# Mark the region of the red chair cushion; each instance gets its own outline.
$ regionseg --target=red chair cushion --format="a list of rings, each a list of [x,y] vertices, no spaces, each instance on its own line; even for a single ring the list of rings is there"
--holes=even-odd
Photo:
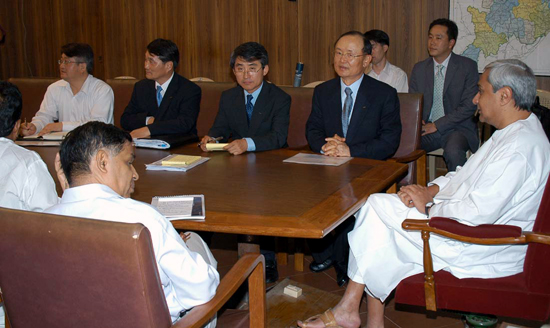
[[[442,217],[434,217],[430,219],[429,226],[459,235],[476,238],[501,238],[512,237],[516,238],[521,236],[522,230],[520,227],[508,225],[500,225],[486,224],[475,226],[470,226],[460,223],[453,219]]]

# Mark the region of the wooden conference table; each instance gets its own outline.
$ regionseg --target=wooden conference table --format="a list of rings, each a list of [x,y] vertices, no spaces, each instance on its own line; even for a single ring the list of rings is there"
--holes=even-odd
[[[370,194],[383,191],[406,174],[407,166],[403,164],[357,158],[338,167],[296,164],[281,162],[299,152],[285,149],[234,156],[226,152],[203,152],[194,144],[167,150],[137,149],[134,165],[139,175],[132,198],[149,204],[153,196],[163,196],[187,194],[205,194],[206,221],[177,220],[172,222],[176,229],[208,231],[246,235],[250,237],[239,243],[239,254],[248,251],[259,251],[259,247],[251,236],[267,236],[309,238],[322,238],[362,207]],[[186,172],[146,171],[144,164],[155,162],[171,153],[208,156],[210,160]],[[39,153],[48,166],[50,173],[55,177],[53,164],[58,147],[26,147]],[[61,190],[56,177],[55,178],[59,195]]]

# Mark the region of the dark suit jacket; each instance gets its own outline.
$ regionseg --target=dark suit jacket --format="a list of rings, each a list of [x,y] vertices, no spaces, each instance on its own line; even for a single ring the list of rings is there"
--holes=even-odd
[[[443,93],[443,101],[445,116],[434,122],[439,132],[444,134],[454,130],[459,130],[463,131],[468,141],[470,148],[475,151],[479,145],[479,139],[477,125],[474,115],[476,108],[472,101],[478,90],[477,84],[479,79],[478,71],[476,62],[468,58],[452,53],[446,72]],[[414,65],[411,77],[409,92],[414,93],[420,93],[424,94],[423,121],[428,122],[433,102],[434,76],[434,63],[431,57]]]
[[[390,86],[365,75],[359,88],[354,104],[353,111],[346,138],[346,143],[350,149],[351,156],[383,160],[391,157],[399,147],[401,131],[400,108],[396,90]],[[343,138],[342,122],[341,118],[342,106],[340,78],[335,78],[317,86],[314,91],[312,106],[312,110],[306,125],[306,137],[311,148],[316,152],[320,152],[322,146],[326,143],[325,138],[334,136],[335,133]]]
[[[219,110],[213,125],[209,131],[208,135],[212,137],[223,137],[225,143],[230,136],[234,139],[251,138],[254,142],[256,147],[256,151],[262,151],[286,147],[286,143],[288,132],[290,111],[291,97],[282,90],[273,84],[264,81],[262,89],[255,103],[249,126],[247,122],[244,93],[243,88],[239,86],[225,91],[221,95],[219,106]]]
[[[180,134],[197,134],[196,123],[200,109],[201,91],[200,87],[194,83],[174,72],[174,75],[165,93],[159,108],[157,104],[155,82],[154,80],[145,79],[140,81],[135,84],[131,99],[121,118],[121,125],[123,129],[130,131],[145,126],[146,117],[151,116],[155,117],[154,123],[148,125],[151,135]]]

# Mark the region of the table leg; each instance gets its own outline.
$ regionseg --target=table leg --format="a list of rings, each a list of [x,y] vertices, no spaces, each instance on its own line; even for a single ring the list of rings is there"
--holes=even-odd
[[[238,256],[240,257],[247,253],[260,253],[259,237],[258,236],[248,235],[240,235],[238,239]]]

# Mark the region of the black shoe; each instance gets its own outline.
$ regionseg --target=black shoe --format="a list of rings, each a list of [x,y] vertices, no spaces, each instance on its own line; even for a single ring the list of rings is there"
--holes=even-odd
[[[277,268],[277,264],[276,260],[274,261],[269,260],[265,262],[266,278],[266,283],[272,283],[277,282],[277,281],[279,277]]]
[[[334,262],[332,259],[328,259],[321,263],[314,262],[310,263],[309,267],[311,271],[316,272],[321,272],[326,270],[333,266]]]
[[[339,287],[341,287],[345,285],[349,280],[349,278],[347,275],[347,268],[348,267],[344,268],[340,265],[335,265],[335,269],[337,274],[337,278],[336,281]]]

